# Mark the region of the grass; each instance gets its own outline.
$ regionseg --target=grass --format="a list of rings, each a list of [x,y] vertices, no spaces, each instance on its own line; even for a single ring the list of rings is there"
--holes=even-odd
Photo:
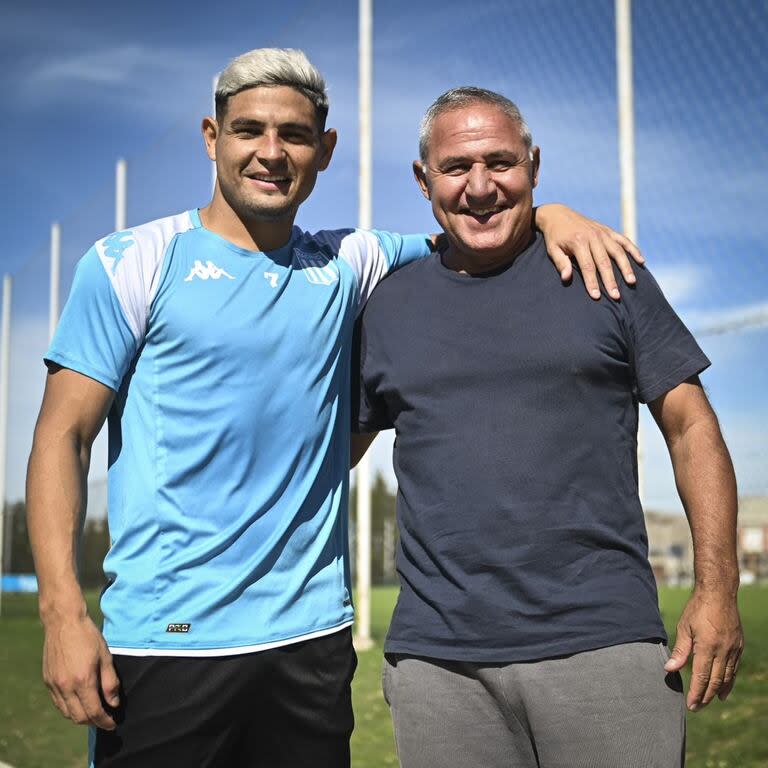
[[[80,768],[85,765],[86,732],[64,720],[53,708],[40,678],[40,661],[42,638],[33,595],[3,595],[3,616],[0,620],[0,760],[18,768]],[[768,587],[743,587],[740,593],[740,605],[747,641],[737,686],[727,703],[714,702],[701,712],[688,716],[688,768],[764,768],[768,763]],[[396,595],[395,588],[377,588],[373,592],[372,633],[378,645],[372,650],[359,654],[359,664],[354,684],[356,727],[352,745],[354,768],[383,768],[397,765],[388,711],[380,691],[382,655],[381,646]],[[684,589],[662,589],[660,597],[663,617],[669,630],[673,629],[687,595]],[[95,614],[95,596],[90,600]]]

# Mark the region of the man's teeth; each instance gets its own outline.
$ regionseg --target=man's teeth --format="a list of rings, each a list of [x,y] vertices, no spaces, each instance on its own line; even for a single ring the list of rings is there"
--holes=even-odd
[[[472,215],[479,216],[483,216],[492,213],[497,212],[501,210],[501,208],[497,206],[497,207],[477,209],[468,209],[468,213]]]

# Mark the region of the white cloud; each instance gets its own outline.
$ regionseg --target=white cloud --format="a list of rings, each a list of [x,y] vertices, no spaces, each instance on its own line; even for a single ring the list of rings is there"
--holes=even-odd
[[[717,335],[730,332],[764,328],[768,325],[768,301],[752,303],[728,307],[720,307],[709,310],[699,310],[695,309],[682,313],[687,325],[699,335]],[[654,273],[658,275],[658,268]]]
[[[100,50],[96,50],[67,55],[45,62],[30,74],[29,82],[34,85],[58,85],[69,82],[81,83],[118,84],[128,82],[147,61],[147,52],[143,47],[135,45],[124,45],[119,47]]]
[[[668,301],[674,305],[680,303],[697,294],[710,277],[709,271],[701,264],[683,264],[654,265],[653,272],[654,276],[662,289]]]
[[[91,84],[131,84],[145,77],[149,82],[190,72],[200,68],[201,58],[199,49],[195,51],[176,48],[151,48],[144,45],[125,44],[117,47],[99,48],[61,55],[43,62],[28,75],[28,83],[37,86],[60,86],[69,83],[86,85]]]
[[[35,110],[49,109],[58,105],[94,105],[103,113],[130,113],[133,122],[144,113],[155,121],[159,115],[176,116],[203,98],[210,102],[210,83],[220,59],[203,48],[164,48],[131,43],[113,47],[86,47],[76,52],[67,52],[45,57],[14,84],[18,90],[16,97],[21,106]]]

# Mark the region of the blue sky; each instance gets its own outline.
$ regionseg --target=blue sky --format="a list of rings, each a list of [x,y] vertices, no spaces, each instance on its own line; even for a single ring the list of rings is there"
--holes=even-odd
[[[200,118],[210,110],[212,78],[230,58],[250,48],[273,45],[303,48],[328,79],[332,103],[329,121],[341,134],[333,162],[297,221],[307,229],[353,225],[357,218],[357,3],[351,0],[273,4],[233,1],[218,9],[172,2],[29,2],[0,8],[1,85],[6,105],[0,118],[4,137],[1,197],[6,248],[0,255],[0,271],[15,275],[8,491],[10,499],[22,495],[23,470],[42,383],[41,357],[46,341],[48,231],[53,220],[62,222],[65,290],[75,262],[92,241],[114,229],[113,176],[117,157],[128,159],[128,225],[207,203],[211,173],[199,134]],[[767,61],[760,51],[768,33],[768,3],[747,0],[682,2],[635,0],[634,29],[639,241],[667,295],[693,330],[702,331],[735,319],[768,315],[768,152]],[[374,20],[374,224],[401,231],[433,230],[432,216],[410,176],[419,116],[440,92],[458,84],[476,84],[502,91],[519,103],[543,152],[538,202],[561,200],[618,228],[619,217],[613,0],[491,1],[470,6],[453,0],[414,2],[378,0]],[[737,333],[699,337],[714,366],[703,376],[733,452],[742,493],[768,493],[768,451],[765,447],[768,329],[765,323]],[[679,510],[664,444],[647,418],[647,503],[657,508]],[[377,467],[387,467],[391,442],[380,438],[373,450]],[[96,452],[93,475],[103,474],[103,449]]]

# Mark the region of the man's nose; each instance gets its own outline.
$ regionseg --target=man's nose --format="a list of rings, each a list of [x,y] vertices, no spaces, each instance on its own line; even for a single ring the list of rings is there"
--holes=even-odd
[[[258,143],[256,152],[257,156],[260,160],[275,161],[282,159],[284,154],[283,144],[279,136],[275,133],[268,132],[263,135]]]
[[[486,167],[475,163],[468,172],[466,191],[467,196],[475,200],[483,200],[495,194],[495,189],[492,178],[492,175]]]

